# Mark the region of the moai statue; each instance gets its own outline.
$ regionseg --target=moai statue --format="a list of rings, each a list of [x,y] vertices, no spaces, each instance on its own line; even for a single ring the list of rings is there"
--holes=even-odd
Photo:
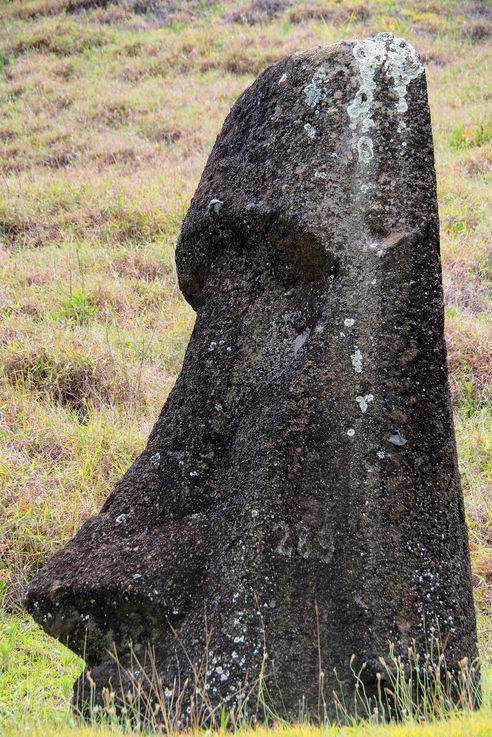
[[[409,646],[424,654],[438,632],[451,673],[465,657],[474,662],[477,652],[468,545],[448,389],[433,147],[424,69],[412,46],[384,32],[376,37],[298,52],[267,68],[235,103],[215,143],[182,228],[176,254],[180,290],[198,313],[182,371],[151,433],[148,444],[95,517],[32,580],[25,600],[28,609],[45,630],[85,657],[96,701],[109,684],[116,693],[121,675],[150,648],[156,672],[167,694],[201,672],[208,705],[252,712],[244,695],[263,679],[263,695],[274,713],[291,718],[318,710],[321,672],[329,715],[332,690],[342,693],[348,711],[355,709],[355,677],[358,671],[369,700],[385,682],[379,658],[388,654],[388,641],[405,658]],[[85,698],[83,675],[76,690],[79,707]]]

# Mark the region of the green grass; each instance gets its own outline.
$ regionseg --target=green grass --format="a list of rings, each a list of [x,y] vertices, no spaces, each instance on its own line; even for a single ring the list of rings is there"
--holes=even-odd
[[[330,0],[294,1],[270,16],[247,0],[224,3],[193,0],[174,9],[162,0],[160,18],[133,12],[133,0],[111,4],[75,0],[0,0],[0,365],[0,442],[4,450],[0,463],[0,598],[6,610],[0,619],[0,733],[8,735],[97,734],[75,728],[68,707],[71,685],[82,664],[19,613],[20,593],[30,575],[98,509],[116,481],[140,451],[178,372],[195,316],[177,290],[173,254],[179,227],[211,147],[231,104],[262,68],[296,49],[385,30],[396,32],[415,44],[426,63],[435,142],[447,316],[446,328],[460,463],[468,517],[481,652],[487,675],[492,661],[492,365],[490,209],[492,158],[490,104],[491,2],[482,2],[482,13],[468,0]],[[492,735],[490,705],[480,713],[426,726],[356,728],[353,735]],[[302,726],[294,734],[313,734],[316,729]]]
[[[87,736],[94,737],[125,733],[110,717],[105,726],[86,728],[70,713],[68,705],[74,679],[80,674],[83,662],[64,647],[47,636],[26,616],[10,617],[0,615],[0,691],[2,698],[0,705],[0,715],[4,724],[2,735],[16,737],[21,734],[43,737],[66,735],[70,737]],[[404,725],[356,724],[344,728],[323,726],[319,727],[300,724],[294,727],[279,723],[268,728],[256,728],[254,733],[261,737],[287,737],[291,735],[310,737],[377,737],[408,737],[424,735],[429,737],[470,736],[490,735],[492,724],[492,674],[488,668],[484,671],[483,692],[484,706],[479,713],[467,711],[463,714],[456,714],[445,720],[439,719],[425,723],[413,719]],[[248,730],[242,729],[237,733],[246,735]]]

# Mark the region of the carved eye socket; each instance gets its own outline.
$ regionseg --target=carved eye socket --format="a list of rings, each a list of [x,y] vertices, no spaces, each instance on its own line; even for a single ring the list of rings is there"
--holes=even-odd
[[[267,256],[277,279],[287,286],[292,286],[299,283],[320,282],[337,273],[338,269],[338,264],[335,258],[317,238],[310,232],[301,230],[286,222],[282,223],[277,222],[266,235],[264,244]]]
[[[196,310],[200,305],[203,291],[211,266],[221,254],[231,251],[243,256],[248,254],[253,257],[257,268],[267,267],[278,281],[287,287],[305,283],[322,282],[338,273],[338,261],[323,241],[302,225],[284,220],[275,212],[261,212],[251,208],[229,214],[225,204],[214,218],[209,217],[204,221],[197,221],[199,226],[189,230],[178,242],[176,257],[180,287],[186,298]]]

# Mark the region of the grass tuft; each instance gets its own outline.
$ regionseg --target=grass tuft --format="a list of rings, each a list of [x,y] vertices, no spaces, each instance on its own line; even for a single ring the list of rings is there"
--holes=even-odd
[[[121,370],[110,353],[101,353],[91,356],[43,347],[36,349],[12,346],[6,354],[4,362],[4,372],[8,381],[22,391],[28,393],[35,392],[42,398],[48,398],[65,408],[76,411],[80,418],[85,418],[90,407],[115,404],[117,402],[128,402],[131,396],[135,399],[135,387],[132,387],[130,378]],[[81,321],[80,304],[76,303],[75,317],[82,325],[85,319]],[[67,303],[72,310],[73,300]]]

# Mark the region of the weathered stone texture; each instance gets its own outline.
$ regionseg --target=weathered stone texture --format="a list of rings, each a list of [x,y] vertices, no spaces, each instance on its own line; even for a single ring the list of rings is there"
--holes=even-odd
[[[448,391],[433,149],[424,70],[412,47],[388,34],[297,53],[268,68],[234,105],[216,142],[183,225],[176,255],[180,287],[198,314],[181,373],[143,451],[101,509],[31,582],[26,606],[46,630],[85,656],[99,689],[115,676],[115,667],[103,650],[115,643],[124,664],[130,639],[141,652],[151,641],[163,682],[171,687],[179,669],[182,681],[191,669],[171,630],[172,626],[193,662],[202,660],[205,646],[204,610],[211,635],[208,681],[211,701],[233,704],[240,682],[252,683],[261,671],[266,642],[267,672],[276,671],[268,692],[277,710],[295,716],[302,697],[316,711],[319,667],[317,629],[327,696],[337,687],[332,670],[335,666],[349,705],[354,686],[349,660],[356,654],[355,670],[366,660],[363,678],[369,693],[375,692],[378,657],[387,653],[390,639],[403,654],[414,639],[421,653],[428,646],[431,626],[438,627],[450,666],[477,654],[467,538]]]

